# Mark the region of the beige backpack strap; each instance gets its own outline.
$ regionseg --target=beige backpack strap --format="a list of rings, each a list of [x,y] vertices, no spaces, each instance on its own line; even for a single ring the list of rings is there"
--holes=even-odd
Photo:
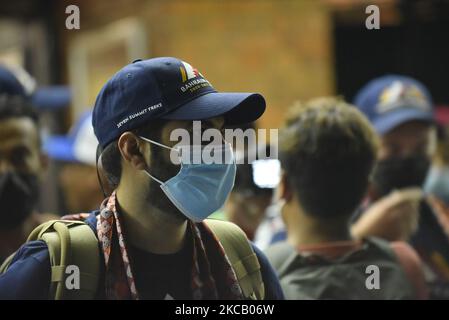
[[[45,223],[37,227],[30,235],[27,241],[40,240],[45,241],[48,247],[51,267],[51,284],[49,294],[50,299],[93,299],[96,294],[99,278],[100,259],[99,254],[98,241],[92,229],[86,224],[80,221],[53,220]],[[71,265],[76,267],[76,271],[71,270],[76,277],[79,270],[79,289],[75,288],[68,288],[66,282],[67,278],[71,273],[67,267]]]
[[[226,254],[236,274],[238,280],[243,292],[244,297],[248,299],[256,299],[263,300],[265,295],[261,269],[257,256],[251,246],[245,234],[238,226],[233,223],[219,220],[207,219],[205,221],[207,225],[217,237],[223,247]]]

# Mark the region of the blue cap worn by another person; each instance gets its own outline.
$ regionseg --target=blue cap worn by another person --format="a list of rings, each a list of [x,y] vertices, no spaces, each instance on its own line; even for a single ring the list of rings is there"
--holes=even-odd
[[[98,143],[93,130],[92,123],[92,112],[88,111],[88,112],[83,113],[67,135],[57,135],[48,137],[44,142],[43,149],[53,160],[76,163],[80,163],[95,166],[96,162],[96,151]]]
[[[265,99],[258,93],[219,93],[212,86],[198,71],[189,64],[176,58],[168,57],[163,57],[146,60],[137,60],[126,66],[114,75],[104,86],[97,97],[93,113],[93,125],[95,133],[102,148],[120,136],[123,132],[135,129],[149,123],[154,119],[177,120],[201,120],[224,115],[227,124],[241,124],[254,121],[262,115],[265,109]]]
[[[388,75],[372,80],[359,91],[355,98],[354,103],[367,117],[373,125],[379,134],[384,134],[404,123],[415,120],[423,121],[431,123],[434,122],[432,98],[427,88],[420,82],[412,78],[399,75]]]
[[[0,64],[0,94],[17,95],[27,99],[36,107],[44,109],[55,109],[65,107],[70,103],[71,97],[71,90],[66,86],[55,86],[37,87],[35,79],[23,69],[20,67]]]

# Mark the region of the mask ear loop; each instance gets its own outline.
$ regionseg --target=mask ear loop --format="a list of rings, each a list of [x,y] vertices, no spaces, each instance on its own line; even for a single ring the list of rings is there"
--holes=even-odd
[[[141,136],[139,136],[141,139],[145,141],[159,146],[167,149],[177,151],[179,154],[180,152],[177,148],[173,148],[162,144],[158,142],[152,140]],[[146,170],[145,171],[149,177],[150,175],[150,177],[161,185],[162,185],[165,183],[163,182],[152,175]]]
[[[232,158],[232,162],[229,162],[229,163],[233,163],[236,164],[236,160],[235,153],[233,149],[233,147],[231,143],[226,141],[224,137],[222,135],[222,143],[223,141],[222,148],[224,149],[225,155],[224,153],[225,159],[225,163],[228,164],[228,162],[229,158],[229,156],[231,160]],[[229,153],[229,154],[227,153],[228,151]]]
[[[140,136],[139,136],[141,139],[148,142],[159,146],[167,149],[172,150],[179,152],[181,151],[177,148],[173,148],[160,143],[144,137]]]
[[[102,179],[101,181],[98,165],[98,161],[99,161],[101,156],[102,150],[101,146],[98,143],[96,153],[96,169],[97,177],[101,190],[103,194],[104,198],[107,198],[108,196],[105,191],[103,186]]]

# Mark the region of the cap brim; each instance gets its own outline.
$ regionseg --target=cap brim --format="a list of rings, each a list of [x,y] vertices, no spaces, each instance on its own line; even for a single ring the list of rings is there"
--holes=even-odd
[[[372,123],[379,134],[384,134],[390,131],[400,125],[410,121],[421,121],[430,123],[434,123],[434,118],[432,113],[415,109],[401,109],[388,113],[380,117]]]
[[[220,116],[225,116],[225,120],[227,124],[242,124],[252,122],[258,119],[264,113],[266,105],[265,100],[262,95],[255,93],[222,93],[212,92],[198,97],[183,105],[177,109],[161,117],[162,119],[173,120],[202,120]]]
[[[43,145],[43,149],[49,156],[51,158],[58,161],[76,162],[76,158],[74,154],[74,147],[73,149],[74,140],[70,139],[65,136],[51,136],[46,139]]]
[[[36,90],[33,94],[31,98],[34,105],[39,108],[46,109],[56,109],[63,108],[68,106],[71,100],[71,91],[69,87],[65,86],[50,86],[48,87],[42,87]]]

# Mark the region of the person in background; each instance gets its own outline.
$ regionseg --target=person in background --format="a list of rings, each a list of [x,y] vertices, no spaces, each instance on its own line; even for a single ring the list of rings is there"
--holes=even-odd
[[[427,292],[419,259],[413,249],[405,243],[390,243],[384,240],[373,238],[354,240],[350,232],[349,222],[353,213],[360,204],[368,186],[369,179],[376,157],[378,140],[375,133],[368,121],[355,107],[335,98],[317,98],[303,105],[296,105],[280,134],[279,152],[283,173],[277,192],[278,201],[282,203],[282,214],[287,230],[287,241],[278,243],[266,250],[267,256],[277,272],[285,295],[287,299],[421,299],[427,298]],[[378,266],[380,276],[374,285],[379,290],[370,290],[367,284],[367,267],[372,265]]]
[[[256,246],[262,250],[264,250],[271,245],[278,242],[286,240],[286,234],[285,225],[282,219],[279,203],[275,202],[276,197],[273,190],[270,203],[265,209],[264,218],[260,223],[254,235],[254,242]],[[257,177],[258,184],[270,186],[275,190],[280,181],[281,173],[280,163],[278,159],[269,159],[256,162],[253,166],[254,173],[254,177]]]
[[[5,94],[0,94],[0,262],[4,260],[18,248],[27,238],[29,233],[38,225],[54,217],[48,214],[39,214],[37,208],[39,197],[39,183],[48,164],[48,159],[41,149],[41,143],[40,139],[37,113],[31,105],[20,96],[12,96]]]
[[[76,212],[90,212],[98,207],[104,197],[98,181],[96,166],[96,153],[98,142],[95,136],[92,125],[92,111],[84,112],[66,136],[50,136],[44,142],[44,151],[48,154],[50,158],[60,163],[60,172],[58,178],[62,194],[63,209],[60,214],[66,214]]]
[[[449,236],[446,232],[441,217],[445,216],[439,200],[424,193],[422,188],[435,150],[435,128],[432,99],[428,90],[422,83],[409,77],[398,75],[388,75],[373,80],[364,86],[356,96],[354,104],[367,116],[380,138],[380,150],[367,195],[352,227],[353,235],[358,238],[369,236],[378,236],[391,241],[398,240],[409,241],[419,254],[426,267],[426,277],[431,286],[431,297],[436,298],[448,298],[449,264]]]
[[[255,160],[249,164],[246,156],[244,162],[237,165],[236,176],[234,186],[229,197],[224,206],[224,213],[227,220],[232,222],[239,226],[246,234],[250,240],[254,240],[255,233],[260,224],[265,217],[266,211],[272,201],[274,183],[267,181],[263,181],[267,178],[276,177],[277,160],[271,159],[263,159]]]
[[[67,87],[61,86],[37,87],[36,82],[22,67],[0,64],[0,263],[16,250],[27,238],[29,233],[37,226],[45,221],[56,218],[56,215],[38,213],[39,191],[40,182],[48,165],[48,159],[41,149],[41,129],[38,119],[38,111],[58,108],[67,106],[71,97],[70,91]]]
[[[285,225],[281,215],[281,208],[278,203],[273,203],[267,208],[265,218],[260,224],[257,230],[254,238],[254,242],[256,246],[262,250],[264,250],[269,247],[269,246],[281,241],[285,241],[287,236],[286,231]]]

